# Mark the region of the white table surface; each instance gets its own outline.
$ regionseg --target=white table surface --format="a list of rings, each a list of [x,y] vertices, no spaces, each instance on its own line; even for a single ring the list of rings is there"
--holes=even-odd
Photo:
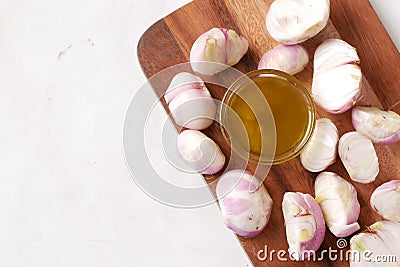
[[[375,11],[379,17],[381,21],[386,28],[397,48],[400,52],[400,18],[399,14],[400,8],[400,1],[396,0],[369,0]]]
[[[223,225],[216,206],[187,210],[168,207],[149,198],[134,184],[125,164],[122,145],[123,120],[129,103],[136,91],[146,81],[136,58],[136,46],[141,35],[153,23],[189,1],[184,0],[152,1],[122,0],[118,1],[46,0],[26,1],[0,1],[0,214],[0,266],[241,266],[246,266],[249,262],[235,236]],[[58,58],[59,53],[64,50],[64,54]]]
[[[0,1],[0,252],[0,266],[224,266],[237,267],[251,265],[235,236],[225,228],[215,205],[197,209],[179,209],[166,206],[151,199],[135,185],[126,167],[122,150],[122,129],[125,113],[132,97],[145,80],[136,58],[136,46],[141,35],[152,23],[184,4],[187,0],[150,1],[126,0],[115,1],[107,0],[30,0],[10,1]]]

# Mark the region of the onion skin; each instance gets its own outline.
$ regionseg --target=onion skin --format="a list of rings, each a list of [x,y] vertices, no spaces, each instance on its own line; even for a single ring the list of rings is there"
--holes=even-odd
[[[213,123],[216,112],[216,106],[212,97],[201,78],[186,72],[183,72],[176,75],[172,80],[164,96],[164,98],[168,105],[172,115],[177,125],[188,128],[188,129],[201,130],[207,128]]]
[[[366,136],[371,139],[373,143],[380,145],[392,144],[400,140],[400,115],[392,111],[383,111],[377,108],[373,107],[354,107],[352,111],[352,122],[354,127],[356,131]]]
[[[361,228],[357,222],[360,212],[360,205],[357,198],[357,192],[353,185],[341,177],[334,173],[330,172],[322,172],[316,177],[315,186],[316,201],[320,206],[324,215],[325,222],[332,233],[337,237],[346,237],[352,234]]]
[[[182,157],[193,169],[202,174],[214,174],[218,172],[223,168],[225,161],[225,157],[216,143],[201,132],[196,130],[185,130],[178,135],[177,146],[178,144],[178,150]]]
[[[295,1],[289,0],[275,0],[270,6],[266,18],[266,26],[269,33],[275,40],[281,43],[290,45],[300,43],[318,34],[326,25],[329,18],[330,10],[330,4],[329,0],[299,0]]]
[[[316,49],[314,57],[314,71],[312,85],[312,95],[315,102],[326,111],[333,114],[343,113],[353,107],[356,102],[362,98],[360,87],[362,78],[361,68],[357,65],[360,61],[355,48],[342,40],[336,39],[327,39]]]
[[[289,254],[296,260],[304,260],[306,255],[309,256],[305,251],[316,251],[322,243],[325,235],[325,224],[322,212],[320,207],[311,195],[294,192],[286,192],[283,198],[282,207],[286,228],[286,235],[289,246]]]
[[[300,154],[300,159],[303,166],[306,170],[313,172],[319,172],[324,170],[336,161],[336,155],[338,140],[339,140],[338,131],[334,123],[330,120],[326,118],[322,118],[317,120],[313,135],[305,147]]]
[[[257,180],[250,172],[242,170],[232,170],[225,173],[220,177],[216,187],[217,195],[223,219],[227,227],[237,234],[246,238],[251,238],[261,233],[268,223],[270,216],[273,202],[268,192],[263,184],[258,188]]]
[[[400,222],[400,180],[391,180],[391,181],[384,183],[375,189],[372,194],[370,200],[371,207],[381,216],[385,219]]]
[[[234,30],[219,28],[214,28],[202,34],[194,43],[190,52],[190,61],[194,71],[207,75],[213,75],[224,70],[230,66],[232,66],[239,62],[239,61],[248,50],[248,41],[243,37],[237,34]],[[217,64],[201,64],[201,62],[208,62],[219,63]]]
[[[400,241],[400,223],[389,221],[378,221],[367,228],[367,230],[354,236],[350,240],[350,249],[353,251],[358,252],[359,257],[356,257],[350,260],[350,266],[354,267],[375,266],[383,266],[381,262],[374,262],[375,257],[379,255],[382,256],[392,256],[396,257],[396,262],[385,262],[384,266],[400,266],[400,251],[399,247]],[[365,252],[370,252],[366,254]]]
[[[357,132],[348,132],[339,139],[338,152],[340,158],[349,175],[352,180],[361,183],[369,183],[374,181],[379,172],[379,164],[375,149],[371,141],[366,137]]]
[[[274,69],[282,71],[294,75],[302,71],[306,66],[309,62],[309,56],[307,50],[301,45],[285,45],[281,44],[266,52],[262,57],[258,65],[258,69]]]

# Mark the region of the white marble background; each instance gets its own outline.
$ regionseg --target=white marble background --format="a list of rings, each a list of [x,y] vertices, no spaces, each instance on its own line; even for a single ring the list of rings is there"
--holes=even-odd
[[[184,210],[167,207],[147,197],[133,182],[125,165],[122,149],[122,129],[125,112],[132,97],[145,80],[136,58],[136,45],[142,33],[154,22],[189,1],[186,0],[117,1],[105,0],[0,0],[0,252],[0,266],[222,266],[238,267],[251,265],[234,235],[224,227],[215,205],[193,210]]]
[[[187,0],[160,1],[62,0],[11,1],[1,0],[0,5],[0,252],[0,266],[229,266],[246,266],[249,262],[235,236],[223,226],[216,206],[192,210],[175,209],[162,205],[146,196],[133,182],[125,165],[122,149],[122,132],[123,120],[129,103],[136,91],[145,81],[136,56],[136,46],[141,35],[151,24],[187,2]]]

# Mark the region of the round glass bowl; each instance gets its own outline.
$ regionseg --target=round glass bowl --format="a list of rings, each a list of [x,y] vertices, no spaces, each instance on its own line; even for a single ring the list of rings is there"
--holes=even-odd
[[[291,75],[277,70],[263,69],[250,72],[235,81],[226,92],[223,98],[220,113],[221,131],[226,141],[231,145],[231,149],[243,158],[252,162],[264,164],[279,164],[295,157],[300,153],[312,135],[315,125],[315,108],[314,103],[308,91],[301,82]]]

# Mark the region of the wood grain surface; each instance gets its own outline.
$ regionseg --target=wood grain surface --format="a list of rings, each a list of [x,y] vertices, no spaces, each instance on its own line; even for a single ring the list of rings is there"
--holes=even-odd
[[[272,0],[200,0],[192,2],[157,22],[145,32],[138,44],[138,57],[144,73],[149,78],[160,71],[171,66],[189,61],[189,54],[192,44],[199,35],[214,27],[232,28],[249,40],[249,50],[240,62],[234,67],[245,73],[256,69],[259,60],[263,54],[278,44],[269,36],[265,26],[265,16]],[[393,106],[400,100],[400,55],[367,0],[332,0],[330,21],[325,29],[318,35],[303,43],[309,52],[312,60],[315,49],[326,38],[341,38],[357,48],[361,61],[361,67],[364,75],[362,85],[364,99],[358,104],[375,106],[386,109],[393,107],[393,111],[400,112],[400,105]],[[250,258],[255,266],[347,266],[348,263],[341,261],[330,261],[328,257],[318,262],[279,262],[275,256],[273,261],[257,259],[257,252],[267,245],[269,249],[279,250],[288,248],[281,206],[284,192],[289,191],[308,193],[314,196],[314,181],[317,174],[306,171],[300,164],[300,160],[297,158],[277,166],[273,166],[264,183],[274,201],[272,215],[266,228],[260,235],[251,239],[239,238]],[[337,173],[349,181],[356,187],[361,208],[359,223],[362,230],[380,218],[370,207],[369,200],[372,191],[381,183],[394,179],[400,179],[400,143],[384,146],[376,146],[381,170],[376,180],[369,184],[361,184],[351,181],[339,159],[326,170]],[[340,135],[353,130],[350,111],[339,115],[328,114],[317,106],[317,117],[329,117],[337,125]],[[203,131],[220,145],[225,155],[229,155],[230,150],[220,134],[218,125],[214,123],[211,127]],[[295,76],[304,83],[307,88],[311,88],[312,72],[312,62],[302,72]],[[336,249],[337,238],[328,231],[320,250],[329,248]],[[209,89],[214,98],[221,99],[226,90],[209,84]],[[164,86],[153,86],[158,96],[164,95],[168,81]],[[206,177],[207,182],[215,181],[216,177]],[[213,192],[215,183],[211,185]],[[164,108],[168,109],[163,100]]]

